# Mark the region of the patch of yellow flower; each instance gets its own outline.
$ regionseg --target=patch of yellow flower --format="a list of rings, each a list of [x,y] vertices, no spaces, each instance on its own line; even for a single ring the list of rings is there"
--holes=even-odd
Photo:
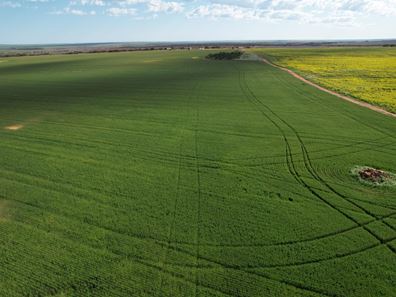
[[[323,86],[373,104],[381,106],[392,112],[396,112],[396,48],[315,48],[295,49],[291,48],[273,49],[258,49],[254,51],[266,57],[278,65],[292,69],[308,79],[317,83]]]

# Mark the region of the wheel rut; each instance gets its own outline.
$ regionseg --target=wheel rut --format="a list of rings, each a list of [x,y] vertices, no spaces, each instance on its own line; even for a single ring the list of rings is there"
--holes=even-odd
[[[296,129],[286,121],[277,115],[277,116],[286,126],[290,128],[293,132],[297,138],[300,145],[304,161],[305,167],[312,177],[324,186],[330,191],[337,196],[357,208],[365,214],[375,219],[378,219],[378,216],[373,213],[338,191],[322,178],[317,172],[312,164],[311,158],[305,145],[300,135]],[[377,235],[365,226],[363,226],[364,229],[382,243],[384,240]],[[394,231],[396,231],[394,227],[385,221],[383,221],[384,224]],[[282,79],[281,80],[278,75],[277,79],[284,85],[289,88],[290,88]],[[395,253],[394,249],[387,245],[390,250]],[[379,131],[382,133],[384,131]]]
[[[261,101],[253,92],[249,87],[243,76],[244,81],[244,85],[252,98],[254,98],[256,103],[261,106],[292,131],[300,145],[304,161],[305,168],[312,178],[314,179],[324,186],[334,194],[339,197],[344,201],[346,201],[358,208],[365,214],[376,219],[377,217],[372,214],[355,202],[342,195],[336,191],[329,184],[319,177],[316,171],[315,172],[310,161],[309,155],[304,143],[296,129],[290,124],[276,113],[268,106]],[[312,193],[316,197],[330,207],[354,223],[364,228],[364,230],[372,236],[378,241],[382,243],[384,241],[381,238],[361,223],[331,202],[323,197],[318,193],[301,178],[296,169],[292,160],[291,147],[284,131],[278,123],[274,125],[279,129],[285,140],[286,146],[286,150],[288,153],[290,162],[287,157],[286,160],[288,163],[289,171],[298,182]],[[394,249],[390,248],[390,246],[386,245],[391,252],[395,253]],[[386,223],[392,230],[396,231],[392,226]],[[272,120],[270,121],[273,123],[276,121]]]

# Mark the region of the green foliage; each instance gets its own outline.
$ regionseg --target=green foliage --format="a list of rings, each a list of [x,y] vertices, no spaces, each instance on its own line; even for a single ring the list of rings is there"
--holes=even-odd
[[[396,189],[392,187],[367,187],[351,176],[350,169],[356,164],[366,164],[392,172],[396,169],[395,120],[336,98],[304,84],[284,72],[257,61],[232,61],[214,63],[204,59],[205,51],[148,52],[9,58],[0,67],[0,296],[14,297],[21,296],[258,296],[394,296],[396,273],[396,215]]]
[[[392,48],[382,47],[363,47],[355,48],[343,47],[341,48],[279,48],[275,49],[269,48],[252,50],[258,54],[266,56],[269,60],[282,66],[287,67],[297,72],[303,76],[319,84],[336,91],[382,107],[396,114],[396,50]]]
[[[243,52],[239,51],[224,52],[224,51],[222,52],[212,53],[207,55],[206,57],[207,59],[220,60],[231,60],[238,59],[242,56]]]

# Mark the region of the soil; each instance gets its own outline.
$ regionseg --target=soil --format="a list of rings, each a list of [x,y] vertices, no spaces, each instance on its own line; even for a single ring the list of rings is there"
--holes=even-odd
[[[383,183],[388,178],[390,178],[390,175],[384,171],[372,168],[362,168],[358,173],[361,179],[371,182],[376,183]]]
[[[15,124],[17,125],[13,125],[7,126],[4,128],[7,130],[15,131],[20,129],[23,128],[23,125]]]

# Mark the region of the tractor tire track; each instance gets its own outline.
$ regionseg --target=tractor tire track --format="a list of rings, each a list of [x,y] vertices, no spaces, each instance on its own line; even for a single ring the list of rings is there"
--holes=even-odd
[[[339,259],[346,258],[366,252],[376,248],[382,247],[386,247],[388,243],[390,243],[396,240],[396,236],[388,239],[381,243],[381,242],[372,243],[366,246],[361,248],[332,255],[317,259],[305,260],[287,263],[277,264],[246,264],[242,265],[236,264],[230,264],[224,263],[218,260],[215,260],[207,256],[201,254],[199,258],[200,259],[213,264],[213,263],[221,265],[226,268],[241,269],[239,270],[248,269],[256,269],[283,268],[298,267],[307,265],[312,264],[317,264],[330,261]],[[176,263],[167,263],[167,265],[171,266],[192,268],[209,269],[214,269],[215,267],[208,265],[199,265],[197,266],[188,264]],[[194,256],[194,253],[180,247],[171,247],[176,251],[192,256]]]
[[[211,259],[207,257],[200,255],[199,258],[220,267],[234,270],[244,272],[277,282],[303,290],[315,293],[326,296],[337,296],[333,294],[319,289],[315,289],[296,283],[285,280],[280,280],[267,275],[263,275],[260,273],[253,272],[248,270],[254,268],[263,268],[262,266],[258,266],[254,267],[251,265],[245,267],[238,265],[232,265],[216,260]],[[173,276],[186,280],[185,276],[165,269],[157,265],[153,264],[148,260],[142,258],[138,256],[113,251],[109,251],[109,252],[123,256],[129,258],[142,264],[156,269],[165,273],[169,273]],[[176,247],[171,246],[170,249],[192,256],[196,256],[196,254],[192,252]],[[203,269],[216,269],[216,267],[200,267]],[[299,266],[304,265],[304,263],[300,263],[296,264],[294,262],[294,266],[298,265]],[[188,279],[187,281],[193,284],[197,284],[195,282]],[[97,249],[88,244],[82,244],[92,248]],[[175,265],[174,263],[166,263],[170,266]],[[364,249],[369,250],[375,246]],[[202,283],[198,285],[205,287]],[[308,264],[312,264],[310,260]],[[189,267],[187,268],[192,268],[191,264]],[[182,267],[185,265],[178,265]],[[166,243],[163,244],[166,246]],[[26,225],[30,227],[32,226]]]
[[[291,148],[289,142],[283,129],[275,121],[271,119],[271,122],[279,129],[283,136],[285,140],[286,146],[286,158],[288,165],[289,171],[296,181],[310,191],[312,195],[316,197],[331,208],[351,221],[360,226],[368,233],[376,239],[379,243],[385,243],[382,239],[369,229],[350,215],[336,206],[335,204],[324,198],[320,195],[307,184],[300,176],[294,164],[293,160],[293,156],[291,153]],[[262,106],[294,132],[298,139],[302,148],[304,144],[300,142],[301,138],[298,137],[298,132],[296,135],[296,130],[288,123],[260,100],[256,96],[246,83],[244,76],[242,76],[244,85],[252,98],[254,98],[258,105]],[[307,166],[307,162],[303,161],[307,170],[313,178],[317,180],[316,176],[312,174],[309,166]],[[268,115],[260,109],[261,112],[269,119]],[[386,245],[393,254],[394,250],[390,248]],[[304,160],[306,159],[306,155],[303,153]]]
[[[306,79],[300,75],[289,69],[277,65],[264,58],[261,58],[261,61],[271,66],[279,69],[288,73],[294,77],[302,81],[307,84],[316,88],[322,91],[330,94],[340,98],[347,101],[372,110],[392,117],[396,117],[396,114],[392,113],[381,108],[359,100],[353,98],[348,96],[342,95],[334,91],[332,91],[326,88],[321,86]]]
[[[182,151],[183,139],[183,133],[181,133],[180,139],[179,154],[180,158],[179,159],[178,174],[177,178],[176,193],[174,201],[173,209],[173,213],[170,227],[169,228],[168,232],[165,253],[162,262],[162,266],[166,263],[169,251],[169,247],[171,243],[171,239],[173,234],[176,222],[176,215],[178,203],[180,192],[181,169],[182,161],[181,155]],[[164,283],[163,273],[160,276],[160,286],[159,290],[160,294],[162,294],[162,290]]]
[[[355,225],[354,226],[340,230],[338,230],[321,235],[299,240],[292,240],[280,242],[269,244],[262,243],[242,244],[212,244],[208,243],[204,244],[201,244],[201,246],[208,247],[231,248],[250,248],[271,247],[300,244],[303,243],[319,241],[319,240],[326,239],[340,235],[363,227],[364,226]],[[387,218],[391,218],[396,215],[396,212],[389,214],[378,219],[372,220],[361,224],[367,226],[373,223],[377,222],[381,222]],[[190,246],[194,244],[186,242],[172,242],[171,245]]]
[[[375,126],[371,125],[366,122],[360,120],[344,109],[343,110],[342,112],[341,112],[343,116],[356,122],[382,134],[386,136],[391,138],[396,139],[396,135],[384,131]],[[290,84],[286,83],[284,79],[278,78],[283,81],[285,86],[290,89],[294,92],[300,95],[301,95],[309,100],[313,103],[318,104],[318,98],[316,95],[312,94],[308,94],[301,91],[297,88],[291,88]],[[336,109],[327,104],[326,104],[322,101],[320,101],[322,105],[323,102],[325,107],[337,113],[340,113],[340,110],[336,110]],[[267,63],[268,61],[266,63],[277,68],[278,68],[276,64]],[[396,114],[391,113],[395,118]]]
[[[150,236],[145,236],[129,233],[121,233],[120,231],[85,221],[82,221],[75,217],[68,215],[52,211],[28,202],[4,197],[0,195],[0,199],[11,201],[25,205],[29,207],[37,208],[41,211],[61,217],[84,224],[91,227],[100,229],[112,233],[128,237],[134,240],[138,240],[149,241],[159,245],[164,245],[171,249],[176,245],[185,246],[195,246],[194,243],[181,241],[166,241]],[[254,244],[212,244],[208,243],[199,245],[206,247],[233,248],[247,248],[266,247],[291,245],[308,242],[312,242],[323,239],[339,235],[363,227],[361,226],[353,226],[345,229],[305,239],[280,242],[271,244],[256,243]],[[396,213],[391,213],[376,220],[372,220],[362,224],[366,226],[378,221],[382,221],[388,218],[392,218]]]
[[[196,170],[197,192],[198,199],[197,204],[197,219],[196,242],[196,260],[197,265],[199,264],[200,252],[201,230],[201,222],[202,218],[201,209],[201,177],[199,160],[199,154],[198,137],[200,117],[200,112],[198,99],[198,95],[196,95],[195,98],[196,114],[195,112],[194,146],[195,150]],[[200,281],[199,276],[199,272],[196,268],[195,273],[195,297],[199,296],[199,287]]]
[[[330,191],[334,194],[342,199],[342,200],[347,202],[359,209],[365,214],[377,220],[378,216],[368,210],[349,198],[337,191],[322,178],[313,167],[312,162],[307,149],[301,137],[296,129],[281,117],[277,116],[283,123],[291,129],[296,136],[300,144],[303,156],[304,162],[306,168],[313,178],[326,187]],[[373,232],[366,227],[363,228],[371,234],[381,242],[384,240],[378,236]],[[394,227],[385,221],[382,222],[394,231],[396,231]],[[284,85],[290,88],[286,83],[277,76],[276,78]],[[393,253],[395,251],[388,246]]]

